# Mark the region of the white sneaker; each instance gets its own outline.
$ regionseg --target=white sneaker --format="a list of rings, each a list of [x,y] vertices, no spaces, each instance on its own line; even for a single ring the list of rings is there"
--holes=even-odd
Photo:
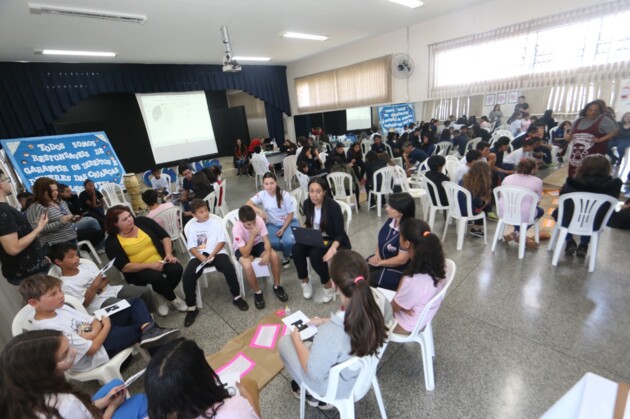
[[[169,314],[169,310],[168,305],[167,305],[165,300],[157,307],[157,311],[159,315],[163,317],[168,315]]]
[[[176,310],[182,312],[186,312],[188,309],[187,304],[183,301],[177,297],[174,300],[169,302]]]
[[[322,302],[324,303],[328,303],[332,301],[335,297],[336,291],[334,286],[330,288],[324,288],[323,291],[323,297]]]
[[[306,299],[311,299],[313,295],[313,287],[311,282],[310,281],[306,283],[302,283],[303,297]]]

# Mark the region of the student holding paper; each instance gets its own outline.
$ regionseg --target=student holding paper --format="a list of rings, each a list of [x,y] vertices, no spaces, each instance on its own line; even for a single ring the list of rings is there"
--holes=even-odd
[[[145,286],[127,285],[110,285],[107,277],[97,269],[94,264],[81,261],[77,248],[74,244],[65,242],[52,245],[48,255],[52,262],[61,269],[62,291],[80,300],[88,312],[92,314],[99,309],[113,304],[121,300],[137,298],[142,299],[150,313],[154,313],[156,310],[151,290]]]
[[[145,395],[139,394],[126,399],[126,391],[124,383],[120,379],[115,379],[102,386],[92,398],[84,392],[72,386],[64,377],[64,372],[71,368],[78,352],[70,344],[69,339],[59,331],[48,330],[26,332],[13,338],[4,348],[0,356],[0,364],[2,391],[0,395],[0,418],[42,418],[46,417],[82,419],[103,418],[138,419],[148,417],[148,403]]]
[[[180,339],[169,343],[150,360],[145,373],[145,390],[148,400],[149,417],[154,418],[169,418],[258,419],[260,415],[257,383],[246,377],[235,383],[239,394],[232,388],[227,388],[221,383],[220,378],[208,363],[201,348],[192,340]]]
[[[25,302],[34,308],[35,314],[30,323],[34,330],[52,329],[60,331],[70,338],[70,342],[77,355],[70,364],[72,371],[88,371],[109,361],[109,359],[125,349],[137,343],[146,348],[158,346],[174,336],[172,336],[178,330],[162,328],[155,324],[142,300],[134,299],[129,301],[130,307],[109,316],[103,316],[100,320],[65,305],[64,293],[61,289],[61,279],[42,274],[37,274],[23,280],[20,285],[19,291]]]
[[[265,308],[265,302],[261,291],[256,280],[256,276],[254,264],[254,259],[260,257],[259,266],[269,266],[271,270],[274,280],[273,292],[283,302],[288,301],[288,296],[284,290],[280,282],[280,262],[278,256],[272,248],[271,243],[268,237],[268,231],[262,218],[257,216],[253,208],[248,205],[244,205],[238,210],[239,221],[234,224],[232,229],[233,237],[233,247],[235,250],[235,255],[242,267],[245,275],[250,286],[254,291],[255,304],[256,308],[261,309]]]
[[[325,394],[328,383],[330,368],[354,356],[362,357],[377,354],[386,339],[387,330],[383,314],[374,298],[369,282],[369,273],[367,264],[362,256],[356,252],[348,250],[340,250],[332,259],[330,265],[330,275],[338,291],[344,311],[339,311],[328,319],[313,318],[310,322],[319,327],[310,349],[302,340],[295,327],[290,334],[281,338],[278,345],[279,353],[286,369],[293,378],[291,385],[296,395],[300,394],[300,383],[304,382],[318,394]],[[344,370],[341,375],[337,394],[341,397],[347,396],[357,377],[357,372]],[[307,402],[312,406],[325,410],[333,408],[307,396]]]
[[[221,222],[215,218],[211,218],[206,202],[201,199],[195,199],[189,204],[194,217],[186,226],[187,247],[192,257],[189,261],[183,276],[183,284],[186,304],[188,308],[184,323],[185,327],[192,326],[199,312],[196,306],[196,291],[197,281],[203,272],[203,268],[199,269],[201,265],[215,268],[224,275],[233,298],[233,304],[241,310],[246,311],[249,307],[247,303],[241,296],[241,292],[234,266],[224,247],[225,241]]]

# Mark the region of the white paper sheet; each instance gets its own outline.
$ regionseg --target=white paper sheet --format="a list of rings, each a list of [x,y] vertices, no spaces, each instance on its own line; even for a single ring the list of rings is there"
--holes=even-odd
[[[98,274],[103,274],[113,266],[116,259],[117,258],[114,258],[108,262],[98,273],[96,276],[100,275]]]
[[[279,329],[283,326],[277,324],[273,325],[270,324],[266,325],[259,325],[257,330],[250,344],[251,347],[260,348],[273,349],[275,346],[276,339],[279,333]]]
[[[302,311],[299,310],[294,313],[282,319],[283,323],[286,325],[289,332],[290,333],[293,327],[297,327],[300,333],[301,340],[309,339],[317,333],[317,327],[312,325],[308,324],[310,320]]]
[[[261,259],[256,259],[252,265],[255,275],[257,278],[264,277],[269,277],[270,275],[269,265],[261,265],[258,263]]]
[[[99,309],[94,312],[94,316],[100,321],[103,315],[111,316],[116,313],[125,309],[129,308],[131,306],[127,300],[121,300],[121,301],[106,307]]]
[[[195,273],[199,273],[205,266],[211,263],[214,259],[215,258],[211,258],[200,264],[196,269]]]
[[[253,369],[256,363],[250,359],[241,352],[239,352],[235,357],[226,364],[218,369],[216,371],[220,378],[225,377],[226,381],[229,378],[233,380],[232,376],[236,376],[239,380]],[[220,380],[225,383],[224,379]]]

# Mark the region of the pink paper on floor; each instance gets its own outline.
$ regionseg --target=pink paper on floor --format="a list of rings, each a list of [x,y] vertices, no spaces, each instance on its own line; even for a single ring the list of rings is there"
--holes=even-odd
[[[274,349],[280,328],[280,324],[262,324],[257,326],[258,327],[250,343],[250,347],[255,348],[270,349]]]
[[[235,357],[223,366],[216,370],[217,375],[223,374],[227,375],[236,374],[241,378],[242,378],[253,369],[256,365],[254,361],[249,358],[240,351]]]

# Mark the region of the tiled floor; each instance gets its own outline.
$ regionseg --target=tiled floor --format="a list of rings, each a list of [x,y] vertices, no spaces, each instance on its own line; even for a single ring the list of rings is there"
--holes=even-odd
[[[590,275],[581,260],[562,256],[557,268],[551,267],[551,256],[546,250],[546,243],[538,250],[527,250],[524,260],[518,260],[516,246],[499,243],[494,254],[489,251],[496,223],[489,222],[488,246],[482,240],[467,235],[462,252],[455,251],[456,233],[452,227],[444,244],[446,256],[457,263],[457,274],[442,307],[434,320],[436,355],[434,366],[436,388],[431,393],[425,390],[419,347],[409,344],[390,344],[379,366],[378,378],[389,418],[437,417],[442,418],[537,418],[588,371],[619,381],[630,382],[630,311],[627,303],[630,299],[627,245],[630,233],[608,229],[600,244],[596,271]],[[197,341],[208,354],[218,351],[226,342],[281,306],[271,291],[271,283],[262,284],[267,303],[266,310],[254,309],[252,292],[247,293],[250,310],[243,313],[231,304],[228,289],[222,277],[213,277],[208,288],[203,289],[204,307],[195,324],[187,329],[183,329],[183,314],[175,313],[159,321],[165,326],[182,327],[182,334]],[[299,418],[299,404],[290,391],[288,376],[284,370],[261,391],[261,409],[264,418]],[[385,221],[363,207],[359,214],[355,213],[349,234],[354,249],[366,256],[373,252],[378,229]],[[303,299],[294,266],[283,272],[282,279],[290,298],[288,305],[311,315],[326,315],[336,308],[336,302],[327,305]],[[242,177],[230,177],[226,198],[230,209],[235,209],[254,193],[254,179]],[[379,417],[376,402],[371,392],[356,405],[356,418]],[[307,418],[336,417],[337,411],[321,412],[307,407]],[[135,358],[128,374],[143,367],[141,359]],[[443,220],[439,215],[435,230],[442,232]],[[141,391],[140,385],[134,385],[133,392]]]

